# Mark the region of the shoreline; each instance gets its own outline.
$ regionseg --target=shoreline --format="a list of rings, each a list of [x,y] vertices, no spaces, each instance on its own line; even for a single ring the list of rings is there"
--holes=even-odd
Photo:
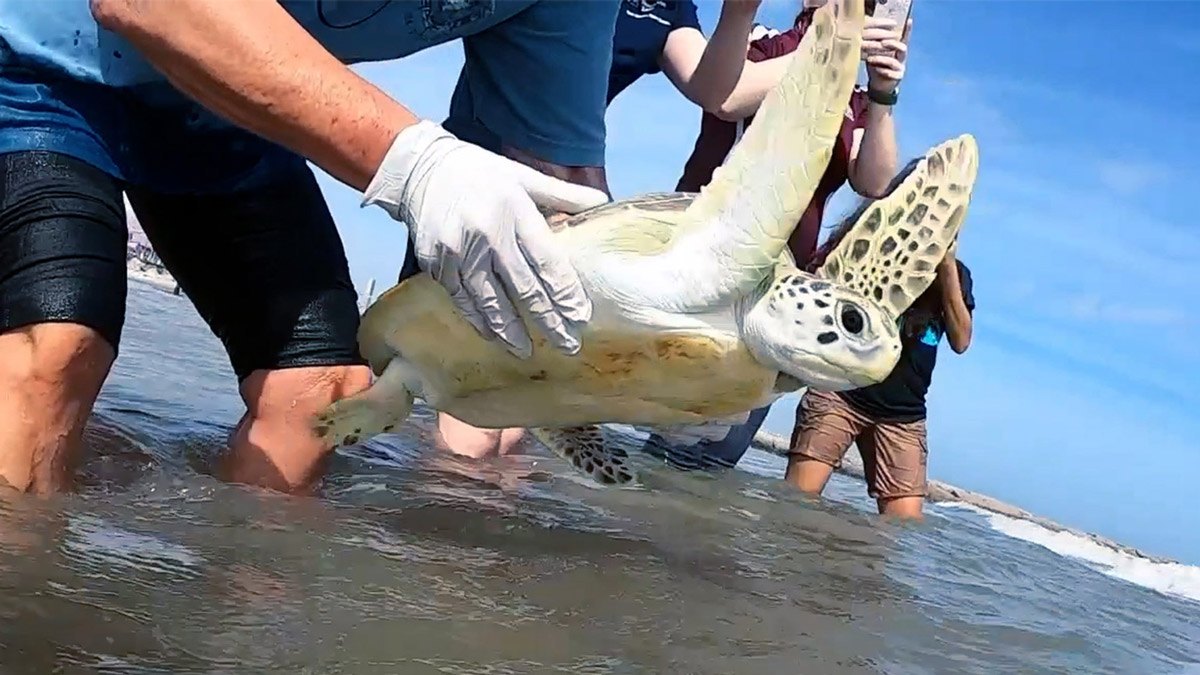
[[[168,274],[149,270],[137,269],[131,265],[127,265],[127,276],[129,280],[149,286],[161,291],[177,296],[182,294],[176,281],[173,277]]]
[[[928,484],[929,502],[961,502],[990,512],[1033,523],[1054,532],[1065,532],[1091,541],[1101,546],[1150,562],[1183,565],[1177,560],[1150,554],[1131,546],[1120,543],[1102,536],[1063,525],[992,497],[930,478]],[[789,438],[771,432],[759,431],[753,439],[753,447],[785,458],[789,444]],[[847,452],[841,465],[835,472],[862,480],[865,474],[858,453]]]

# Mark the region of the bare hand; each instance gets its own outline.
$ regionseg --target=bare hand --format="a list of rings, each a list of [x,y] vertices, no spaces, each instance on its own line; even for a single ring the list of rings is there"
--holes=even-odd
[[[895,22],[891,19],[868,17],[863,33],[862,46],[863,60],[866,64],[869,89],[885,93],[894,91],[904,77],[908,43],[912,25],[911,18],[906,22],[903,32],[897,31]]]

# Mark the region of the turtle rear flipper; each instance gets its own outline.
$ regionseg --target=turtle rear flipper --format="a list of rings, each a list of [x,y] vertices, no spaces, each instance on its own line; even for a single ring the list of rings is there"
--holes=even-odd
[[[394,359],[371,387],[355,395],[336,401],[314,418],[313,429],[320,439],[334,445],[353,445],[382,433],[391,432],[407,418],[413,407],[414,397],[406,383],[407,370],[399,359]]]
[[[620,485],[632,483],[636,480],[636,474],[630,465],[629,457],[624,450],[606,443],[599,426],[590,425],[581,427],[561,428],[535,428],[531,430],[534,436],[558,456],[570,462],[575,468],[591,477],[594,481],[606,485]]]

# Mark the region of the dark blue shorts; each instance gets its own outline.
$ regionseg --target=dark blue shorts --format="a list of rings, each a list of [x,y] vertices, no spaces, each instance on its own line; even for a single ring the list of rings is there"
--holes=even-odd
[[[38,323],[71,322],[91,327],[118,350],[124,318],[127,287],[126,248],[128,237],[122,193],[124,189],[155,251],[225,348],[239,381],[259,369],[362,364],[355,342],[360,312],[341,241],[311,169],[299,167],[275,181],[234,192],[214,194],[163,194],[126,185],[85,162],[57,153],[35,151],[0,154],[0,332]]]

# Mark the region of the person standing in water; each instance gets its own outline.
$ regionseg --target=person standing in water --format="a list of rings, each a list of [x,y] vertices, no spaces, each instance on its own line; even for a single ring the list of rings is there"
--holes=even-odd
[[[953,247],[937,268],[935,283],[913,303],[900,319],[902,350],[898,364],[884,381],[872,386],[843,392],[806,391],[799,404],[791,440],[785,480],[805,492],[819,495],[852,442],[856,445],[862,458],[869,495],[876,500],[880,514],[904,518],[921,518],[927,489],[927,415],[926,398],[936,363],[938,346],[944,335],[955,353],[966,353],[972,338],[975,303],[972,277],[969,268],[957,258]]]
[[[608,104],[642,77],[660,72],[664,73],[680,94],[700,107],[706,114],[746,106],[748,101],[761,98],[782,76],[784,59],[761,63],[746,59],[747,44],[754,34],[767,32],[753,21],[761,0],[724,0],[718,23],[710,39],[706,39],[700,27],[695,3],[690,0],[622,0],[613,36],[613,47],[607,94]],[[457,454],[478,458],[509,453],[524,436],[524,429],[481,429],[439,412],[437,441],[440,446]],[[536,158],[508,152],[502,139],[492,135],[472,135],[468,129],[458,129],[448,124],[447,128],[463,138],[538,166]],[[455,101],[467,105],[470,100],[470,89],[461,78],[455,93]],[[824,5],[824,0],[814,0],[811,9]]]
[[[825,207],[830,197],[846,183],[862,197],[875,198],[884,196],[897,170],[897,148],[893,110],[899,99],[899,86],[905,74],[907,46],[912,24],[911,18],[902,28],[889,19],[874,17],[875,0],[865,0],[866,18],[861,49],[867,72],[867,85],[854,89],[828,166],[788,245],[799,267],[803,268],[815,253]],[[824,3],[819,0],[805,0],[790,30],[753,41],[749,46],[748,59],[757,66],[753,86],[739,87],[717,111],[703,113],[699,136],[675,189],[695,193],[710,181],[716,168],[721,165],[766,95],[782,77],[790,55],[797,49],[818,7]],[[665,457],[672,466],[684,469],[727,468],[738,464],[766,417],[769,407],[753,410],[745,423],[729,427],[715,425],[652,433],[643,450]]]
[[[592,309],[577,275],[558,255],[539,207],[574,213],[607,202],[606,191],[594,188],[605,154],[605,99],[618,1],[474,0],[435,3],[230,0],[0,0],[0,392],[0,483],[30,493],[69,489],[88,416],[119,349],[127,288],[124,190],[159,256],[226,349],[245,408],[217,472],[228,480],[285,491],[306,490],[320,477],[332,447],[313,434],[309,420],[329,403],[367,388],[371,375],[355,345],[359,314],[342,242],[308,160],[408,226],[409,256],[448,290],[459,310],[483,335],[525,358],[533,347],[517,308],[527,311],[555,349],[574,354]],[[348,68],[348,63],[394,60],[459,38],[464,42],[471,108],[452,104],[450,117],[458,127],[480,126],[542,162],[543,173],[466,142],[419,116]]]

